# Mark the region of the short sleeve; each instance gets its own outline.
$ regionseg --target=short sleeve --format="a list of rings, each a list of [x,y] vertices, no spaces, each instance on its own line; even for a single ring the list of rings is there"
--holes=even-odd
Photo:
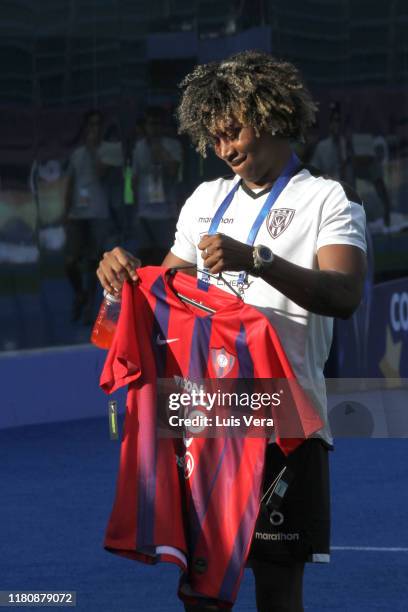
[[[180,213],[176,228],[175,240],[171,250],[174,255],[187,262],[196,263],[197,261],[196,243],[194,218],[193,214],[194,204],[196,204],[196,190],[183,206]]]
[[[291,365],[276,331],[270,323],[268,319],[258,312],[252,314],[253,308],[246,305],[246,317],[241,315],[241,320],[245,321],[246,332],[245,336],[251,353],[254,366],[254,378],[260,392],[279,393],[279,401],[272,404],[272,414],[274,421],[274,439],[286,456],[294,450],[307,438],[321,429],[323,424],[318,412],[296,378]]]
[[[366,252],[367,248],[365,235],[366,227],[366,220],[364,208],[359,198],[352,189],[345,185],[333,181],[334,186],[329,193],[323,205],[319,230],[317,241],[317,250],[324,246],[335,244],[342,244],[355,246]]]

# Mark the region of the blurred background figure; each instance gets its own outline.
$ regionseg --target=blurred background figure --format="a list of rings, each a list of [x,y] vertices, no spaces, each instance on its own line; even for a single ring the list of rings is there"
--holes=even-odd
[[[384,171],[383,160],[376,144],[376,140],[373,134],[367,130],[361,130],[361,132],[352,134],[350,143],[354,180],[365,202],[368,221],[373,221],[376,217],[380,220],[382,228],[390,226],[391,210],[391,204],[389,195],[384,180]],[[371,195],[370,190],[375,193]]]
[[[107,167],[101,178],[101,179],[107,195],[110,221],[108,243],[113,246],[120,243],[123,237],[125,225],[124,198],[124,178],[123,174],[124,164],[124,155],[122,142],[121,129],[118,121],[112,120],[106,128],[100,150],[100,161]]]
[[[123,216],[124,221],[122,237],[122,241],[126,248],[132,252],[136,252],[138,247],[136,234],[137,228],[136,199],[134,191],[135,183],[133,173],[133,152],[137,142],[144,137],[144,122],[140,117],[134,124],[128,136],[123,143],[123,156],[124,160],[123,169],[123,201],[124,205]]]
[[[337,180],[344,181],[355,187],[362,196],[365,204],[368,220],[372,221],[378,218],[382,228],[390,226],[390,218],[391,204],[388,192],[384,181],[383,150],[380,151],[380,145],[386,145],[385,141],[376,139],[364,125],[357,131],[346,131],[339,102],[332,102],[330,106],[329,119],[329,135],[317,143],[311,158],[311,164],[319,169],[325,174]]]
[[[108,191],[103,178],[113,165],[110,153],[111,143],[102,142],[103,116],[100,111],[92,110],[85,114],[81,131],[82,144],[75,149],[70,158],[67,187],[65,199],[66,231],[66,254],[65,267],[67,276],[74,292],[71,316],[72,321],[78,321],[82,314],[84,324],[92,324],[96,285],[96,273],[97,262],[102,253],[108,237],[110,221]],[[83,269],[85,273],[85,284],[83,280]]]
[[[41,142],[31,168],[29,183],[30,188],[37,212],[37,234],[38,245],[41,249],[55,253],[60,252],[65,243],[65,234],[62,223],[63,208],[62,204],[66,190],[66,173],[67,161],[64,150],[58,140],[58,136],[54,134],[43,134]]]
[[[342,126],[340,105],[337,101],[330,104],[329,125],[329,135],[318,142],[311,159],[311,164],[320,170],[324,173],[337,180],[346,180],[350,181],[350,174],[348,171],[347,165],[350,160],[347,154],[346,138],[342,132]]]
[[[133,178],[133,190],[135,195],[137,216],[137,228],[136,232],[139,256],[145,265],[161,263],[173,240],[178,206],[178,191],[179,173],[182,161],[182,148],[178,138],[167,136],[166,114],[163,108],[157,107],[151,107],[146,110],[145,116],[143,137],[137,140],[134,147],[132,160]]]

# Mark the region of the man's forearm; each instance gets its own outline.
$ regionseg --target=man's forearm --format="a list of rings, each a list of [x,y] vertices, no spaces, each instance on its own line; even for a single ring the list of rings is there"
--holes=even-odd
[[[290,262],[276,255],[270,264],[266,264],[261,268],[260,277],[291,300],[306,310],[318,314],[333,317],[347,318],[353,313],[360,303],[363,290],[366,267],[365,253],[359,248],[350,245],[334,244],[321,247],[316,254],[317,269],[308,269]],[[254,264],[254,254],[252,245],[244,244],[224,234],[203,235],[198,245],[202,253],[203,264],[213,274],[225,271],[247,270],[250,275]]]
[[[263,271],[260,277],[291,300],[306,310],[317,314],[334,317],[346,318],[350,316],[357,307],[361,298],[360,292],[355,290],[357,283],[350,276],[339,272],[327,270],[313,270],[301,267],[276,256],[270,268]]]

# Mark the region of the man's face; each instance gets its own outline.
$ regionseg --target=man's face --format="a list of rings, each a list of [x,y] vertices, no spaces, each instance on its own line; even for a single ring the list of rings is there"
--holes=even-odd
[[[268,133],[264,132],[257,136],[254,129],[250,126],[241,126],[239,123],[235,122],[228,125],[221,124],[215,135],[214,150],[217,156],[221,159],[237,174],[242,178],[249,187],[262,186],[265,180],[271,173],[278,160],[277,138]]]

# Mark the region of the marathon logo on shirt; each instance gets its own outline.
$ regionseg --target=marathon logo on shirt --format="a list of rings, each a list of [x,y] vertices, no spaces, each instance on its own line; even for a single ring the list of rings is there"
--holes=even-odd
[[[291,533],[277,533],[255,532],[255,539],[259,540],[270,541],[299,541],[300,537],[299,533],[295,532]]]
[[[282,208],[277,210],[272,209],[269,213],[266,222],[268,231],[272,238],[275,239],[279,237],[287,228],[290,224],[295,214],[295,209],[290,209]]]
[[[199,223],[204,223],[208,224],[212,222],[213,218],[214,217],[199,217],[198,220]],[[230,218],[224,217],[226,218],[221,218],[221,219],[220,223],[229,224],[233,224],[234,222],[234,218]]]

